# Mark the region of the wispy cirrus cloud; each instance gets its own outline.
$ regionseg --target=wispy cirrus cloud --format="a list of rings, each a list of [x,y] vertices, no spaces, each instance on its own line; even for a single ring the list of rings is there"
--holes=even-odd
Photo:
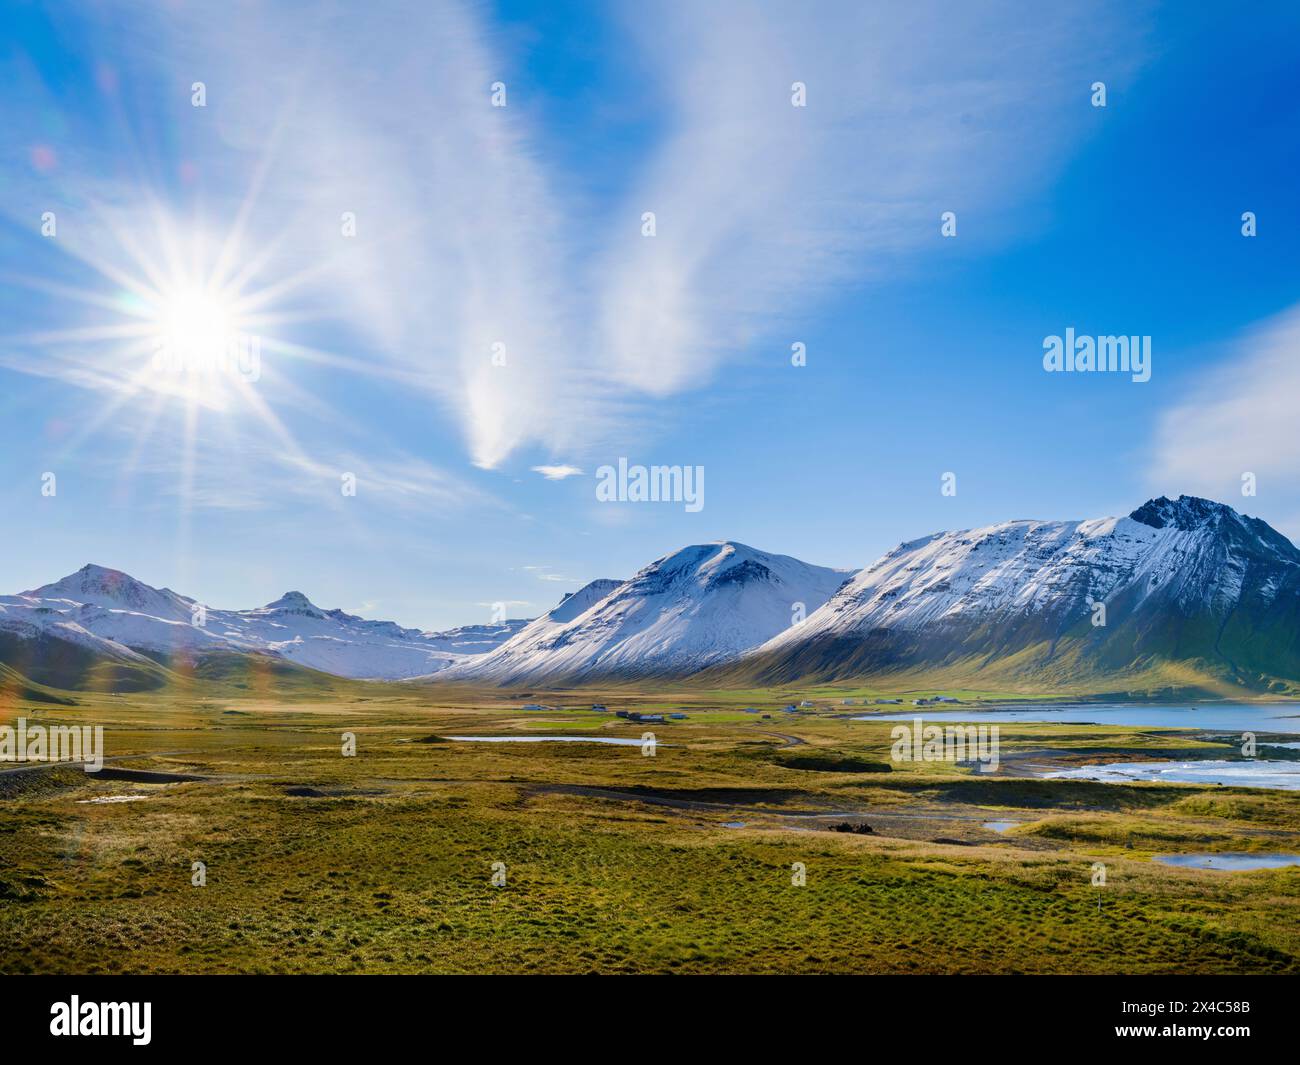
[[[421,457],[393,449],[361,451],[343,445],[317,451],[287,450],[265,440],[224,441],[221,433],[209,431],[198,438],[190,455],[169,448],[143,447],[127,473],[133,479],[157,481],[160,498],[178,497],[177,501],[193,510],[259,510],[277,507],[319,507],[334,511],[339,520],[350,520],[353,501],[365,512],[432,516],[448,512],[487,512],[498,516],[514,513],[511,507],[490,492]],[[104,466],[105,475],[125,475],[114,459],[103,457],[91,461]],[[241,455],[238,464],[228,460],[234,449]]]
[[[939,211],[956,210],[964,227],[1014,227],[1015,197],[1062,157],[1088,117],[1085,87],[1107,62],[1108,41],[1141,28],[1128,7],[831,3],[807,10],[783,4],[670,0],[649,19],[638,5],[621,5],[626,56],[648,75],[639,97],[657,120],[641,166],[610,205],[577,199],[543,120],[526,106],[486,6],[458,3],[377,5],[359,19],[353,4],[328,0],[312,7],[103,4],[102,25],[125,27],[102,60],[130,74],[103,79],[105,129],[53,163],[38,153],[21,164],[22,216],[53,195],[73,219],[57,247],[113,279],[173,273],[191,251],[169,237],[176,221],[198,200],[214,232],[208,246],[224,276],[248,281],[285,368],[265,402],[299,407],[325,422],[329,411],[292,380],[294,363],[391,383],[430,399],[459,423],[470,460],[491,469],[530,446],[581,459],[664,397],[699,388],[762,342],[788,347],[791,324],[807,318],[837,283],[905,268],[938,239]],[[123,365],[69,340],[45,359],[9,349],[7,366],[130,397],[135,385]],[[490,86],[500,79],[514,94],[505,108],[490,106]],[[533,468],[552,480],[577,474],[568,464]],[[191,84],[205,83],[206,108],[190,107]],[[792,83],[807,85],[807,107],[791,106]],[[642,237],[643,213],[655,213],[656,235]],[[344,214],[355,219],[355,235],[340,233]],[[288,470],[302,462],[281,448]],[[23,138],[40,140],[33,119]]]
[[[791,323],[813,311],[832,285],[911,268],[919,251],[938,248],[941,212],[955,211],[963,232],[1015,230],[1017,196],[1060,162],[1090,116],[1085,89],[1099,71],[1120,78],[1130,71],[1114,63],[1106,35],[1136,32],[1140,17],[1115,6],[932,3],[796,5],[722,2],[669,4],[659,19],[633,18],[634,32],[659,77],[669,129],[626,199],[601,264],[600,349],[609,352],[620,385],[660,396],[697,386],[760,339],[785,330],[777,349],[788,352]],[[642,240],[632,222],[653,210],[658,235]],[[791,105],[795,82],[806,87],[806,107]]]
[[[1160,416],[1153,439],[1150,474],[1152,485],[1165,492],[1172,485],[1183,491],[1228,501],[1242,496],[1243,478],[1253,474],[1258,495],[1287,506],[1296,517],[1284,523],[1292,533],[1300,532],[1300,425],[1295,414],[1296,396],[1300,394],[1300,309],[1299,305],[1263,323],[1243,336],[1226,359],[1198,377],[1183,398]]]

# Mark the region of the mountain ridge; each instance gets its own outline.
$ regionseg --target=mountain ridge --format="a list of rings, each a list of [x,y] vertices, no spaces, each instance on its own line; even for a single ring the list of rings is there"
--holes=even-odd
[[[860,571],[822,567],[727,540],[688,545],[652,561],[626,580],[607,578],[587,582],[540,617],[429,632],[322,608],[296,589],[250,610],[211,610],[168,588],[154,588],[121,571],[94,564],[17,596],[0,596],[0,662],[40,685],[58,686],[60,677],[95,677],[95,684],[160,685],[174,667],[201,673],[203,661],[280,661],[340,677],[498,685],[574,684],[668,678],[719,686],[843,683],[866,678],[944,676],[972,686],[1041,690],[1110,690],[1164,676],[1187,677],[1224,691],[1300,692],[1300,549],[1266,523],[1211,499],[1154,497],[1124,516],[1066,521],[1023,519],[931,534],[900,544]]]
[[[204,656],[230,654],[266,656],[345,678],[392,680],[427,675],[472,655],[486,652],[522,628],[528,619],[515,619],[491,626],[469,626],[446,633],[428,633],[384,621],[372,621],[338,610],[321,610],[302,592],[290,591],[263,606],[245,610],[215,610],[166,588],[157,589],[119,570],[90,563],[60,580],[11,596],[0,596],[0,632],[7,640],[6,658],[22,658],[37,675],[46,672],[41,659],[70,660],[86,654],[122,663],[151,676],[153,664],[165,667]],[[76,646],[76,655],[54,645]],[[38,644],[47,648],[43,654],[32,654]],[[69,673],[67,667],[54,670],[57,675]],[[85,672],[80,665],[71,673]]]

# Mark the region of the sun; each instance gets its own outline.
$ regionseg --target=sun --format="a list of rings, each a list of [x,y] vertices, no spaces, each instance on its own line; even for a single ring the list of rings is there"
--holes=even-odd
[[[199,354],[212,354],[224,350],[235,330],[233,310],[229,302],[220,295],[198,287],[186,287],[167,295],[159,317],[163,335],[181,351]]]
[[[235,299],[212,286],[181,284],[161,290],[149,316],[154,336],[151,368],[156,377],[153,385],[161,391],[177,394],[211,408],[224,409],[228,391],[260,377],[260,339],[245,328]]]

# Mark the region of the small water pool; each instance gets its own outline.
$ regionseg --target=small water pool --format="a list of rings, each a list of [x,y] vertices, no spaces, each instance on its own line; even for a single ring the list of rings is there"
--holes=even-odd
[[[1085,766],[1049,772],[1043,775],[1050,779],[1084,779],[1115,783],[1151,781],[1294,790],[1300,790],[1300,762],[1256,759],[1236,761],[1216,760],[1124,762]]]
[[[1155,861],[1171,866],[1232,871],[1281,868],[1300,864],[1300,854],[1260,854],[1233,852],[1219,853],[1197,853],[1155,856]]]
[[[641,746],[643,742],[640,738],[568,736],[448,736],[450,740],[465,742],[509,743],[535,743],[552,742],[591,743],[622,746]],[[656,746],[667,746],[662,743]]]

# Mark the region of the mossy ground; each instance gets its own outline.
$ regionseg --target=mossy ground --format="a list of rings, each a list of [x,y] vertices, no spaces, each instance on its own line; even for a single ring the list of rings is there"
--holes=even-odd
[[[836,772],[836,761],[889,762],[889,723],[848,721],[839,705],[765,720],[738,710],[751,702],[770,710],[787,696],[748,692],[727,701],[619,691],[514,695],[363,686],[324,698],[178,698],[165,694],[83,699],[78,707],[7,706],[5,719],[106,725],[107,739],[109,766],[193,774],[201,781],[159,784],[93,778],[68,767],[0,774],[0,972],[786,972],[1263,973],[1300,971],[1300,869],[1231,873],[1162,867],[1151,855],[1179,851],[1300,850],[1300,798],[1293,793],[1151,784],[1126,786],[1014,776],[977,777],[947,764],[896,765],[888,772]],[[1001,723],[1003,762],[1046,749],[1083,758],[1204,754],[1205,742],[1162,730]],[[619,745],[417,742],[432,737],[500,732],[638,737],[648,729],[661,741],[653,758]],[[687,705],[688,721],[647,726],[578,708],[596,701],[648,711]],[[845,815],[873,826],[872,836],[825,831]],[[1021,822],[1004,836],[983,827],[985,818]],[[143,801],[92,805],[87,798],[145,794]],[[524,713],[518,706],[534,700],[570,709]],[[206,863],[206,887],[191,886],[193,861]],[[356,734],[357,756],[342,756],[343,732]],[[1106,887],[1092,886],[1094,862],[1106,864]],[[506,886],[492,886],[493,862],[504,863]],[[806,885],[793,885],[796,862],[806,870]]]

